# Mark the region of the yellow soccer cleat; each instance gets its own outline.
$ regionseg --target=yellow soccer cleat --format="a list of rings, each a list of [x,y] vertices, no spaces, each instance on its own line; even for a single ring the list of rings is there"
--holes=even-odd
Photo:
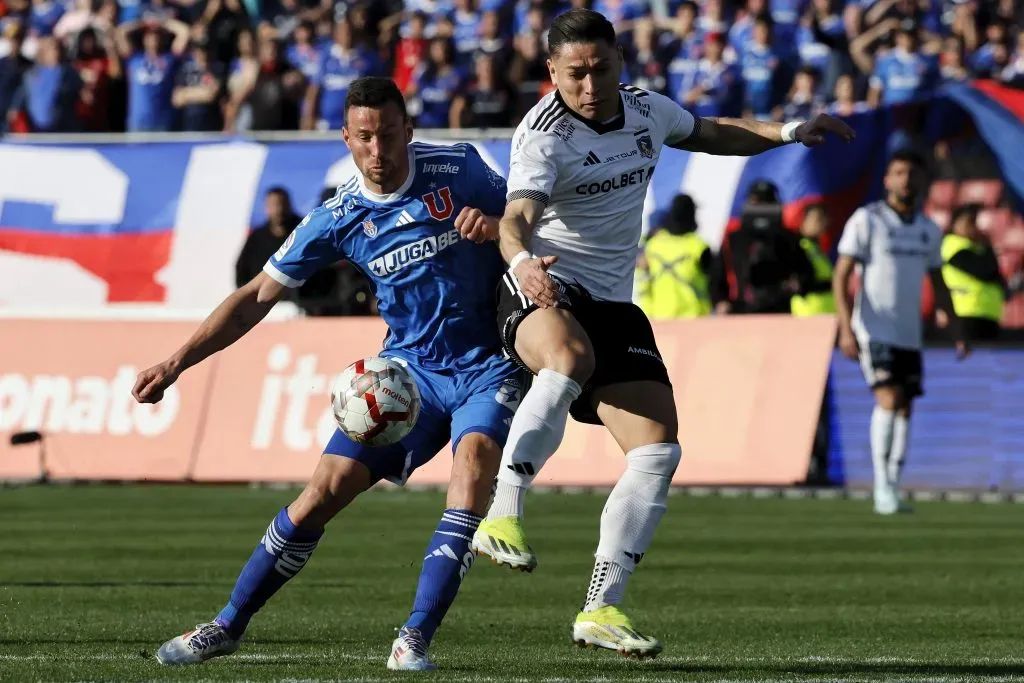
[[[478,555],[489,556],[494,563],[527,572],[531,572],[537,567],[537,558],[526,541],[521,522],[515,515],[491,520],[486,519],[481,522],[473,537],[472,548]]]
[[[572,639],[579,647],[598,647],[614,650],[624,656],[639,659],[657,656],[664,647],[657,639],[641,634],[634,629],[630,619],[617,606],[607,605],[591,612],[578,614],[574,623]]]

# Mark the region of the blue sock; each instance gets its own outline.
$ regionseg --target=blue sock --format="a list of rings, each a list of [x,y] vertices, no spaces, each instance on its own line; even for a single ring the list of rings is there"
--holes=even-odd
[[[474,556],[471,550],[472,537],[483,518],[465,509],[447,509],[444,514],[428,545],[411,614],[404,627],[419,629],[429,643],[455,598],[463,578],[473,564]]]
[[[283,508],[273,520],[240,574],[229,601],[214,620],[237,638],[244,632],[251,618],[266,602],[276,592],[304,566],[315,549],[323,531],[297,528],[287,515],[287,508]]]

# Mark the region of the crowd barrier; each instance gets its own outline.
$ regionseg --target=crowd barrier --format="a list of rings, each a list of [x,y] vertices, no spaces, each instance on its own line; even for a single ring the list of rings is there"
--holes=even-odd
[[[328,399],[331,378],[353,360],[378,353],[386,328],[379,319],[302,319],[264,323],[231,348],[186,372],[158,405],[137,405],[130,394],[137,371],[166,357],[195,329],[195,322],[151,321],[5,319],[0,349],[0,480],[35,479],[43,471],[56,480],[129,480],[227,482],[300,482],[307,478],[334,427]],[[684,457],[674,483],[790,485],[805,475],[835,334],[832,318],[742,317],[657,324],[655,332],[676,392]],[[621,452],[602,428],[569,422],[563,445],[538,478],[538,485],[601,486],[614,484],[625,465]],[[410,483],[440,485],[448,481],[452,457],[447,449],[411,477]],[[43,438],[12,446],[11,435],[37,431]]]

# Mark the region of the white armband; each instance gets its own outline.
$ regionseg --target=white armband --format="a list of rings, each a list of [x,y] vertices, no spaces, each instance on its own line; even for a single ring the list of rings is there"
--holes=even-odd
[[[516,254],[511,260],[509,264],[509,270],[513,270],[523,261],[534,257],[529,251],[523,250]]]
[[[781,138],[783,143],[787,144],[795,142],[795,132],[798,127],[804,123],[803,121],[793,121],[785,123],[781,130]]]

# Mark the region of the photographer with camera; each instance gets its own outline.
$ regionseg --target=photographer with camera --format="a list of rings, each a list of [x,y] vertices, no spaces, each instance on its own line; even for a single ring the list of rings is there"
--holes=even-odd
[[[809,292],[815,279],[813,267],[800,245],[798,235],[783,226],[782,207],[777,187],[769,181],[759,179],[750,189],[742,211],[740,229],[726,236],[715,260],[711,274],[711,295],[717,314],[790,313],[792,296]]]

